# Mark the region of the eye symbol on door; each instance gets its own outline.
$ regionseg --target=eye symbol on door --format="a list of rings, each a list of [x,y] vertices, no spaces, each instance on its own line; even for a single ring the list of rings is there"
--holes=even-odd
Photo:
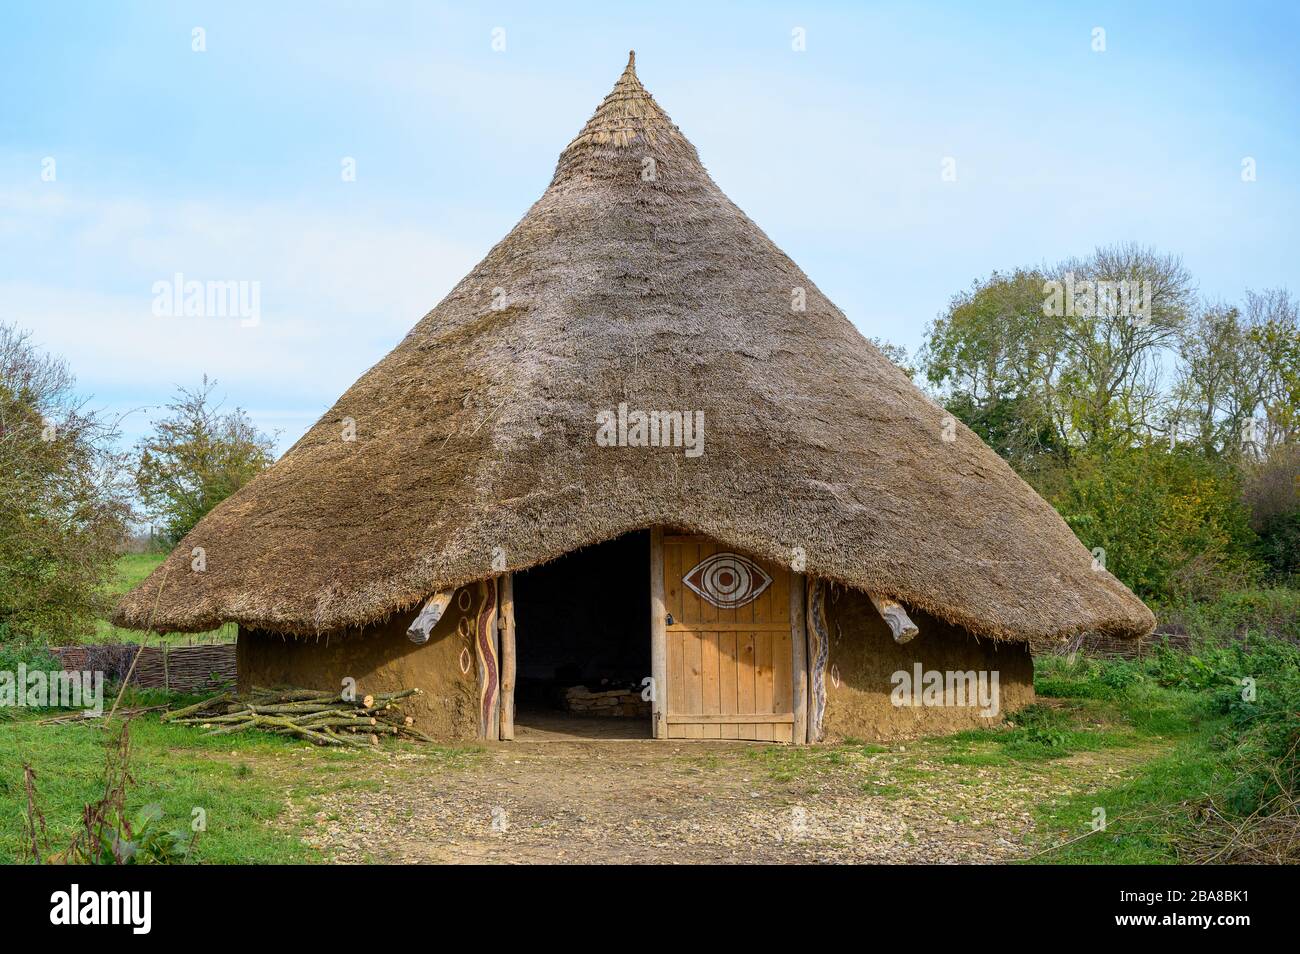
[[[719,608],[734,608],[745,605],[757,598],[772,582],[771,577],[754,561],[738,554],[726,552],[708,557],[686,573],[682,582],[703,599]]]

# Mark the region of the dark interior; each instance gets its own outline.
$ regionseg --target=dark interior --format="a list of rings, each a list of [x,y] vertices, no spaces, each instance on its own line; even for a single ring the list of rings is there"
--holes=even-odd
[[[581,684],[596,692],[626,687],[641,688],[641,681],[650,675],[649,531],[639,531],[573,553],[513,576],[517,650],[516,723],[527,724],[529,712],[562,713],[564,689]]]

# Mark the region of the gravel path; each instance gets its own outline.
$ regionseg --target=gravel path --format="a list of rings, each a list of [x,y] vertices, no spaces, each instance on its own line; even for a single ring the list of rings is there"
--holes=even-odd
[[[908,862],[913,863],[1001,862],[1029,854],[1035,804],[1091,785],[1107,783],[1141,753],[1089,755],[1017,767],[982,768],[952,764],[921,747],[880,750],[865,746],[794,748],[730,742],[663,743],[594,741],[498,743],[449,758],[411,751],[364,763],[364,783],[315,797],[293,814],[306,831],[303,839],[337,862],[656,863]]]

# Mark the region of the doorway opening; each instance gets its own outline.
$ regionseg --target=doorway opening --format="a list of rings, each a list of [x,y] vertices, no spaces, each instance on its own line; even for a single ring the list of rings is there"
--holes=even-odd
[[[651,704],[642,698],[643,682],[651,672],[649,531],[636,531],[607,542],[567,554],[551,562],[513,575],[516,642],[515,726],[517,739],[642,739],[651,737]]]

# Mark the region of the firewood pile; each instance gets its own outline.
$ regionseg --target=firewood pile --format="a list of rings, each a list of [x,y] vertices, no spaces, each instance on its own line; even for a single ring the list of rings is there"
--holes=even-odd
[[[381,736],[418,739],[432,742],[431,738],[413,727],[413,718],[403,714],[398,703],[421,692],[418,688],[389,693],[374,694],[347,700],[334,692],[293,689],[254,689],[242,696],[223,693],[192,705],[165,713],[161,721],[203,727],[208,736],[226,735],[253,729],[305,739],[319,745],[368,749],[377,745]]]

